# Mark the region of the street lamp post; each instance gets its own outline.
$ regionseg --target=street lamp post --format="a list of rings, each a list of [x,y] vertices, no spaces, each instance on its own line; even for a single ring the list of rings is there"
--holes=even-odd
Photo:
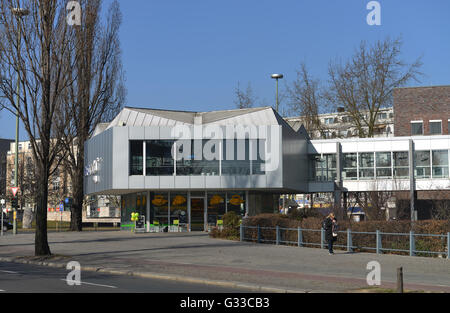
[[[283,74],[273,74],[272,73],[271,78],[276,80],[276,109],[277,113],[279,110],[279,106],[278,89],[278,81],[279,79],[283,79],[284,78]]]
[[[18,157],[19,153],[18,152],[19,130],[19,116],[20,94],[20,70],[18,70],[17,75],[17,83],[16,116],[16,127],[15,150],[15,162],[14,183],[14,187],[18,187]],[[29,10],[21,8],[12,8],[11,10],[12,14],[18,18],[18,53],[20,57],[21,33],[21,24],[19,20],[23,17],[29,15]],[[13,209],[13,234],[16,235],[17,233],[17,225],[16,206]]]

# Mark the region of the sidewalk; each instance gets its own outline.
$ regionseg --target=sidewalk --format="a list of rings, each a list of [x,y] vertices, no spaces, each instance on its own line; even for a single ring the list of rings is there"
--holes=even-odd
[[[270,292],[282,291],[315,292],[345,292],[367,287],[366,277],[369,272],[366,268],[368,261],[378,261],[381,265],[381,280],[383,288],[395,288],[397,267],[403,267],[405,289],[431,291],[450,292],[450,260],[442,259],[372,254],[367,253],[351,254],[337,250],[335,255],[329,256],[327,250],[246,243],[212,239],[203,233],[171,233],[137,234],[116,231],[112,232],[49,233],[50,250],[56,256],[46,261],[46,265],[64,267],[71,260],[80,262],[82,269],[157,278],[174,279],[187,281],[231,286],[236,283],[247,286],[252,289]],[[0,261],[40,262],[34,258],[34,233],[0,238]]]

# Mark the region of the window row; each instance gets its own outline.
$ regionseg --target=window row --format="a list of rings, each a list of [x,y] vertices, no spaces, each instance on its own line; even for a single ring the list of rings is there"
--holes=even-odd
[[[346,153],[342,154],[342,176],[343,180],[372,180],[378,178],[391,178],[406,179],[410,177],[409,168],[409,154],[406,150],[401,152],[377,152],[355,153]],[[433,151],[414,151],[414,174],[415,178],[449,178],[449,155],[448,150],[435,150]],[[322,155],[314,155],[310,158],[312,163],[310,167],[309,178],[313,181],[335,181],[337,176],[336,154],[326,154]]]
[[[429,122],[429,135],[442,135],[444,131],[443,130],[442,120],[432,120],[430,121]],[[423,121],[412,121],[411,124],[411,135],[414,136],[418,136],[423,135],[425,134],[424,129]],[[448,128],[446,129],[450,130],[450,118],[447,122]]]
[[[176,142],[171,140],[130,141],[130,161],[129,172],[130,176],[140,175],[144,175],[144,169],[146,176],[200,176],[204,175],[208,176],[229,175],[265,175],[265,140],[237,140],[180,140]]]

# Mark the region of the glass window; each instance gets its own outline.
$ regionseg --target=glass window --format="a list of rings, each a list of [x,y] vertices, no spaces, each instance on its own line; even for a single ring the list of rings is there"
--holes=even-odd
[[[448,178],[449,176],[448,152],[448,151],[449,150],[441,150],[437,151],[432,151],[433,174],[433,178]]]
[[[314,164],[311,166],[310,179],[313,181],[336,181],[336,154],[324,154],[323,156],[317,155],[312,156],[311,161]]]
[[[251,140],[252,154],[251,153],[252,167],[252,174],[255,175],[264,175],[265,173],[265,149],[266,141],[264,140]]]
[[[245,192],[231,192],[227,193],[227,210],[228,212],[233,211],[239,216],[244,216],[245,214],[245,200],[246,202],[245,196]]]
[[[143,175],[143,141],[130,141],[130,162],[129,166],[130,166],[129,170],[130,176],[139,175]]]
[[[170,176],[174,174],[174,160],[172,154],[174,142],[173,140],[154,140],[146,142],[146,176]]]
[[[442,134],[442,121],[430,121],[430,135],[438,135]]]
[[[211,226],[217,226],[217,220],[222,220],[223,216],[226,212],[226,195],[225,193],[215,192],[208,192],[208,211],[207,209],[208,217],[208,225]]]
[[[183,155],[182,159],[177,161],[177,176],[188,176],[192,175],[199,176],[205,175],[208,176],[214,176],[219,175],[220,157],[219,151],[220,149],[220,141],[216,140],[195,140],[187,141],[180,140],[177,146],[177,154],[180,153]]]
[[[250,168],[249,145],[249,139],[241,140],[242,139],[236,140],[224,140],[223,145],[222,175],[250,175]]]
[[[171,200],[170,215],[170,224],[174,226],[179,226],[180,228],[187,229],[188,220],[187,201],[187,193],[177,193],[175,194],[171,193],[170,202]]]
[[[391,166],[392,166],[391,152],[377,152],[376,155],[376,165],[377,177],[382,177],[386,178],[387,177],[392,177],[392,170]]]
[[[416,151],[415,154],[415,177],[418,178],[430,178],[431,174],[431,168],[430,151]]]
[[[408,178],[409,176],[409,153],[407,152],[393,152],[394,168],[394,177],[399,178]]]
[[[168,204],[169,202],[167,193],[152,193],[151,196],[151,223],[155,226],[168,226]]]
[[[346,153],[344,154],[343,155],[343,179],[346,180],[356,180],[358,179],[357,166],[357,154],[355,153]]]
[[[373,179],[374,177],[374,153],[360,153],[359,156],[359,164],[360,168],[359,175],[359,179]]]
[[[387,119],[387,113],[379,113],[377,117],[378,120],[383,120]]]
[[[423,122],[411,122],[411,134],[412,136],[419,135],[423,135]]]

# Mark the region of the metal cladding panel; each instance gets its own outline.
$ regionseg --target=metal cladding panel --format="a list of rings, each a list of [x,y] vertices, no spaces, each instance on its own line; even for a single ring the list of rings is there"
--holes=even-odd
[[[161,127],[160,128],[160,138],[158,139],[173,139],[172,132],[173,127],[165,126]]]
[[[159,177],[160,183],[160,188],[163,189],[174,189],[175,185],[175,180],[173,176],[161,176]]]
[[[145,127],[138,126],[136,127],[129,127],[129,139],[132,140],[144,140],[145,138]]]
[[[236,185],[236,181],[235,176],[222,176],[220,177],[221,183],[221,187],[223,188],[234,189]]]
[[[302,135],[294,131],[289,127],[282,127],[282,131],[280,135],[280,151],[282,151],[282,160],[281,164],[282,174],[282,187],[285,189],[289,189],[299,191],[307,191],[308,185],[307,186],[308,176],[308,142]]]
[[[176,176],[175,179],[175,188],[178,189],[190,189],[190,178],[187,176]]]
[[[192,189],[204,189],[205,187],[205,176],[190,176],[190,185]]]
[[[251,176],[237,176],[235,177],[236,183],[235,188],[240,188],[238,189],[245,188],[252,188],[251,183]]]
[[[110,190],[112,187],[113,161],[113,131],[105,131],[100,134],[92,138],[85,142],[85,164],[84,191],[86,195],[97,193],[101,192],[105,190]]]
[[[159,127],[151,126],[147,126],[149,127],[145,127],[145,139],[150,140],[158,140],[160,137],[160,129]]]
[[[128,127],[112,127],[113,133],[113,150],[112,152],[114,157],[113,160],[113,176],[112,181],[113,185],[113,189],[129,189],[129,132]]]
[[[221,183],[220,176],[206,176],[205,179],[205,185],[208,189],[217,188],[221,188]]]
[[[160,182],[159,177],[150,176],[146,176],[145,179],[144,185],[145,189],[159,189],[160,187]]]
[[[267,188],[267,179],[266,175],[252,175],[251,180],[251,184],[253,188]]]
[[[145,185],[145,177],[143,176],[130,176],[129,179],[129,188],[132,189],[143,189]]]

